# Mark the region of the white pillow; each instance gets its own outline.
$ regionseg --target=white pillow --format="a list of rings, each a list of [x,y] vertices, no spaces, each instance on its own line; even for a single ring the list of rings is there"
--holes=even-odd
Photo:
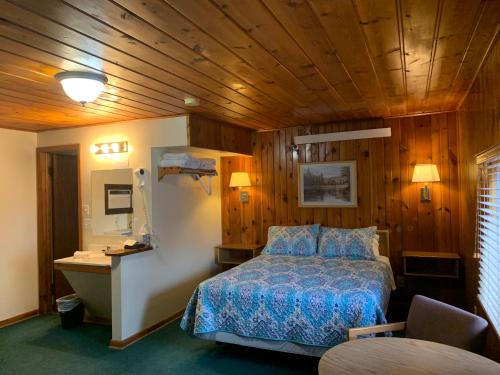
[[[380,236],[377,234],[376,234],[372,242],[372,251],[375,257],[376,255],[376,257],[380,256],[379,251],[379,242]]]

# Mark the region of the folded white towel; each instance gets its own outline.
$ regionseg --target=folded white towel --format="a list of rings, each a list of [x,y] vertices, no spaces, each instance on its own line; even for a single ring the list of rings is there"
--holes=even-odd
[[[162,167],[174,167],[187,168],[196,169],[200,168],[200,161],[196,159],[178,160],[170,159],[168,160],[164,159],[159,161],[159,166]]]
[[[206,169],[211,170],[215,169],[216,164],[216,160],[211,158],[200,158],[200,168],[202,169]]]
[[[191,157],[189,154],[185,153],[165,153],[162,155],[162,159],[167,160],[187,160],[191,158]]]
[[[75,251],[73,257],[76,259],[84,258],[88,258],[91,257],[94,252],[90,251]]]

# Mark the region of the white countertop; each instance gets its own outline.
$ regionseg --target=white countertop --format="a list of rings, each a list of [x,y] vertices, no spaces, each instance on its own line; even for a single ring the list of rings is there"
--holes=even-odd
[[[76,258],[72,256],[70,257],[54,260],[54,263],[61,264],[87,265],[91,266],[110,267],[111,265],[111,257],[105,256],[104,254],[100,255],[90,257],[80,258]]]

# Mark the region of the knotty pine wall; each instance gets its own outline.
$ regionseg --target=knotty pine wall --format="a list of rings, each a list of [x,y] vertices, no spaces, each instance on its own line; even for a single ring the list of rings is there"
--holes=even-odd
[[[296,225],[318,223],[329,226],[350,228],[376,225],[381,229],[390,228],[391,260],[396,273],[401,273],[401,250],[439,251],[458,251],[459,225],[456,113],[431,115],[384,120],[370,120],[288,128],[281,130],[257,133],[253,149],[253,157],[225,157],[221,159],[222,209],[223,242],[265,243],[267,239],[267,230],[270,225]],[[357,160],[358,178],[358,208],[298,208],[298,193],[297,164],[303,162],[331,161],[332,160]],[[294,136],[299,135],[366,129],[391,126],[393,137],[385,138],[300,145],[298,155],[288,151]],[[436,163],[442,180],[432,186],[432,202],[421,203],[419,197],[420,184],[410,183],[415,163]],[[232,171],[248,171],[251,177],[250,202],[246,204],[239,203],[239,190],[228,188]]]
[[[459,148],[460,182],[460,248],[465,260],[466,286],[468,304],[471,309],[475,306],[482,313],[476,299],[478,287],[478,266],[477,259],[473,258],[475,242],[476,196],[477,167],[475,163],[475,155],[500,142],[500,77],[498,73],[498,68],[500,61],[500,47],[498,41],[490,52],[469,93],[458,112],[458,125],[460,140]],[[496,332],[492,328],[489,335],[486,355],[500,362],[500,341]]]

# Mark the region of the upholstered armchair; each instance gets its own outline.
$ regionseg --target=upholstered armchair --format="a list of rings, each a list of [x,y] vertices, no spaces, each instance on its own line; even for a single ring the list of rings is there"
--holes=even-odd
[[[405,337],[436,342],[460,348],[474,352],[479,353],[483,350],[487,332],[488,322],[484,319],[478,316],[448,304],[419,295],[415,295],[412,301],[406,322],[392,323],[367,327],[353,328],[348,330],[348,340],[355,340],[361,335],[380,333],[391,331],[396,331],[405,330]]]

